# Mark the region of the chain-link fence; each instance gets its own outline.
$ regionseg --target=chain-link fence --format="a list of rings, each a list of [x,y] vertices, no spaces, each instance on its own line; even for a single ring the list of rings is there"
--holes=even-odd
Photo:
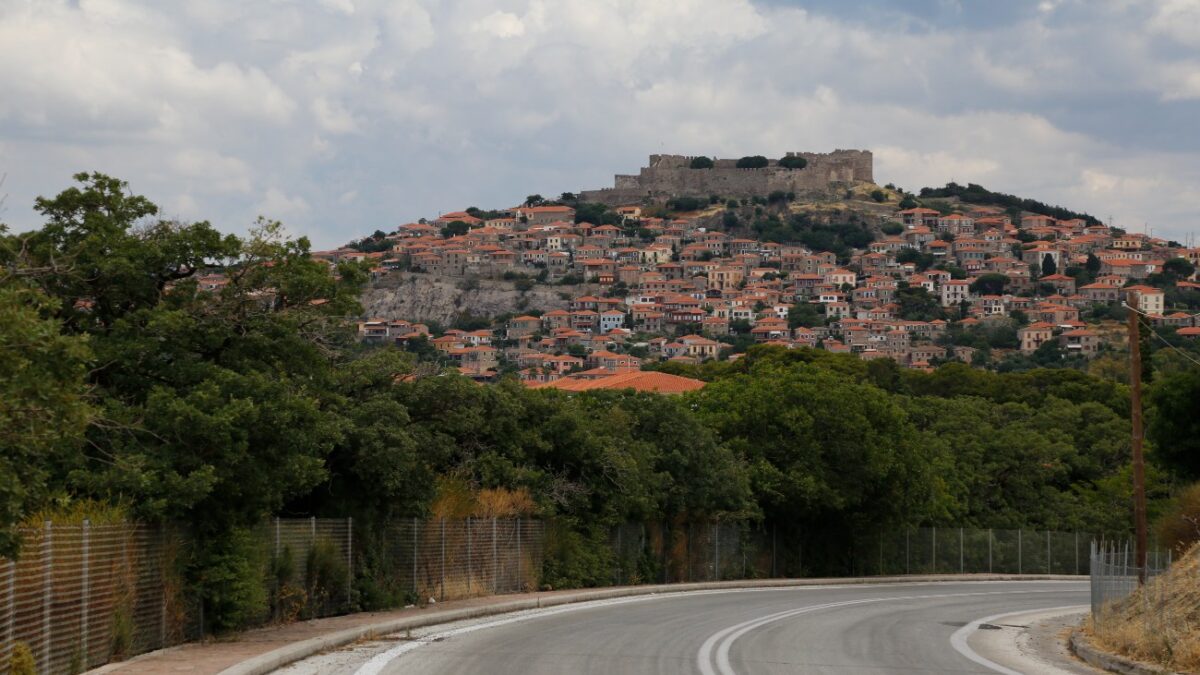
[[[1137,566],[1135,552],[1129,542],[1092,542],[1089,553],[1090,565],[1091,612],[1094,622],[1099,625],[1110,619],[1121,601],[1138,589],[1141,569]],[[1147,582],[1167,571],[1172,561],[1172,551],[1153,549],[1148,552],[1143,581]],[[1154,609],[1163,605],[1162,586],[1146,583],[1142,599],[1146,606],[1146,616],[1155,616]]]
[[[23,553],[17,561],[0,559],[0,672],[7,672],[15,649],[29,649],[41,673],[79,672],[115,660],[202,637],[208,632],[202,599],[184,591],[181,553],[189,544],[187,538],[167,528],[131,524],[93,525],[84,523],[23,530]],[[542,569],[544,524],[529,519],[469,519],[465,521],[431,521],[408,519],[385,526],[386,554],[381,562],[382,572],[418,598],[448,599],[536,589]],[[351,519],[279,519],[264,524],[254,531],[254,546],[268,600],[258,622],[283,622],[331,615],[355,609],[358,566],[355,538],[360,535]]]
[[[48,524],[24,533],[24,553],[18,561],[0,560],[0,673],[7,669],[17,644],[31,651],[42,672],[76,672],[120,658],[201,637],[212,627],[205,623],[205,604],[195,591],[185,591],[183,564],[192,542],[168,528],[126,524],[89,526]],[[530,519],[398,520],[369,528],[359,527],[350,519],[278,519],[255,529],[253,541],[268,601],[258,621],[264,623],[329,616],[366,605],[375,607],[534,590],[541,586],[548,536],[545,522]],[[609,543],[613,584],[666,583],[835,574],[878,575],[976,572],[1086,574],[1097,557],[1086,548],[1092,537],[1084,533],[953,528],[919,528],[845,537],[834,543],[817,532],[805,537],[752,522],[638,523],[613,528]],[[1100,605],[1128,586],[1128,574],[1109,573],[1102,585]],[[388,586],[388,592],[371,601],[364,600],[371,584]]]
[[[803,537],[784,535],[775,528],[738,522],[672,525],[657,523],[627,524],[614,528],[610,538],[613,555],[613,584],[661,583],[800,576],[830,573],[831,559],[843,573],[858,576],[920,574],[996,573],[1027,574],[1087,574],[1089,567],[1088,545],[1092,537],[1088,533],[1035,530],[1003,530],[960,528],[901,528],[887,533],[865,534],[850,538],[840,550],[825,541],[819,547],[809,543],[808,562]]]
[[[387,550],[392,561],[393,577],[401,588],[411,591],[417,600],[423,601],[431,598],[440,601],[481,595],[530,591],[538,588],[544,552],[544,524],[539,520],[469,518],[465,520],[427,520],[410,519],[393,522],[386,528]]]
[[[684,524],[646,523],[624,524],[613,529],[610,539],[613,555],[613,584],[619,585],[708,581],[772,577],[780,574],[773,530],[742,522],[688,523]]]
[[[29,649],[41,673],[80,672],[97,665],[179,642],[183,635],[179,585],[171,570],[178,543],[163,529],[131,524],[89,525],[55,525],[47,521],[42,528],[23,531],[23,553],[18,561],[0,560],[0,672],[7,672],[17,645]]]
[[[1088,546],[1092,536],[1086,533],[1020,529],[1014,530],[957,528],[918,528],[877,535],[878,561],[871,573],[883,575],[908,574],[994,573],[1011,574],[1056,574],[1079,575],[1088,573]]]

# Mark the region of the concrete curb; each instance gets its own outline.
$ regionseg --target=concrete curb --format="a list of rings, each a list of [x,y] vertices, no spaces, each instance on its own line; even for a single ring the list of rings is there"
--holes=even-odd
[[[1087,637],[1079,630],[1074,630],[1071,635],[1069,642],[1070,649],[1074,654],[1087,663],[1097,668],[1125,675],[1182,675],[1181,673],[1138,662],[1118,655],[1103,651],[1091,644]]]
[[[418,616],[409,616],[343,630],[290,644],[244,661],[221,671],[220,675],[263,675],[321,652],[341,647],[371,636],[385,635],[422,627],[519,611],[597,600],[643,595],[650,595],[707,590],[726,590],[748,588],[778,588],[810,586],[979,581],[1081,581],[1087,577],[1070,575],[983,575],[939,575],[865,578],[784,579],[651,585],[600,589],[548,596],[539,595],[480,607],[436,611]]]

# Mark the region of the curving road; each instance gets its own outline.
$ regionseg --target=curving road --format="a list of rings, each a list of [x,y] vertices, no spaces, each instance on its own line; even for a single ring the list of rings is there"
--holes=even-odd
[[[1004,616],[1083,605],[1089,600],[1085,582],[952,582],[716,591],[631,598],[586,603],[435,627],[409,637],[396,636],[301,662],[284,671],[293,674],[320,672],[350,675],[478,673],[524,675],[575,673],[728,675],[732,673],[776,674],[813,673],[1095,673],[1062,657],[1057,664],[1023,661],[973,636],[983,633],[973,622],[996,621],[1005,631]]]

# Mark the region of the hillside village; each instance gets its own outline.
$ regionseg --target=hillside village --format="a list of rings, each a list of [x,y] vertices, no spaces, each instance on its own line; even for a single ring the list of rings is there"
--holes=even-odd
[[[495,317],[489,326],[433,327],[399,316],[368,317],[357,323],[363,342],[394,344],[454,366],[473,379],[490,380],[510,371],[530,385],[577,389],[630,385],[628,374],[656,362],[736,358],[752,343],[853,353],[864,359],[890,359],[907,368],[929,369],[949,360],[1010,369],[1068,361],[1081,363],[1119,345],[1120,304],[1131,293],[1151,320],[1188,339],[1200,336],[1196,305],[1171,307],[1168,291],[1193,303],[1200,293],[1195,270],[1200,263],[1200,249],[1118,229],[1086,216],[1064,218],[994,205],[970,203],[926,189],[920,198],[862,181],[830,184],[840,195],[806,202],[793,193],[776,192],[737,199],[686,196],[612,206],[582,201],[569,193],[552,203],[534,195],[520,206],[487,212],[474,208],[408,224],[348,247],[313,254],[331,262],[359,260],[369,263],[376,278],[420,272],[473,282],[505,278],[526,289],[536,284],[599,284],[602,292],[570,295],[566,308]],[[778,230],[791,227],[805,242],[788,241]],[[807,233],[823,229],[834,237],[807,237]],[[856,234],[839,239],[838,227]]]

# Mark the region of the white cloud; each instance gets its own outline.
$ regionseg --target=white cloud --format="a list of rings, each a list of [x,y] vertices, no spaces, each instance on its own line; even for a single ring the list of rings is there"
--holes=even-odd
[[[1160,0],[1154,4],[1156,10],[1147,25],[1151,30],[1159,34],[1165,35],[1182,44],[1194,47],[1200,47],[1200,0]]]
[[[1026,0],[1019,18],[1006,24],[932,27],[923,17],[878,24],[848,10],[845,16],[747,0],[457,0],[356,0],[154,3],[142,0],[0,0],[0,172],[11,173],[7,219],[33,225],[32,196],[63,188],[74,170],[97,169],[116,174],[176,212],[240,229],[261,212],[311,234],[320,246],[332,246],[384,225],[467,205],[507,205],[524,195],[604,186],[613,173],[633,171],[652,151],[733,155],[856,147],[875,149],[877,177],[911,189],[955,179],[1180,232],[1190,227],[1200,179],[1200,144],[1181,126],[1178,144],[1153,146],[1149,113],[1200,104],[1200,0],[1164,0],[1159,3]],[[941,9],[960,20],[978,16],[973,3],[942,0]],[[1127,101],[1139,101],[1137,113],[1098,114]]]
[[[276,186],[267,189],[261,201],[256,204],[255,208],[259,214],[271,219],[280,220],[287,222],[305,216],[311,207],[302,196],[290,196]]]
[[[525,25],[519,17],[509,12],[496,11],[472,23],[472,31],[484,33],[501,38],[508,38],[519,37],[525,34]]]
[[[324,131],[335,134],[345,134],[359,131],[359,122],[340,102],[330,101],[323,97],[317,97],[312,103],[312,111],[320,128]]]

